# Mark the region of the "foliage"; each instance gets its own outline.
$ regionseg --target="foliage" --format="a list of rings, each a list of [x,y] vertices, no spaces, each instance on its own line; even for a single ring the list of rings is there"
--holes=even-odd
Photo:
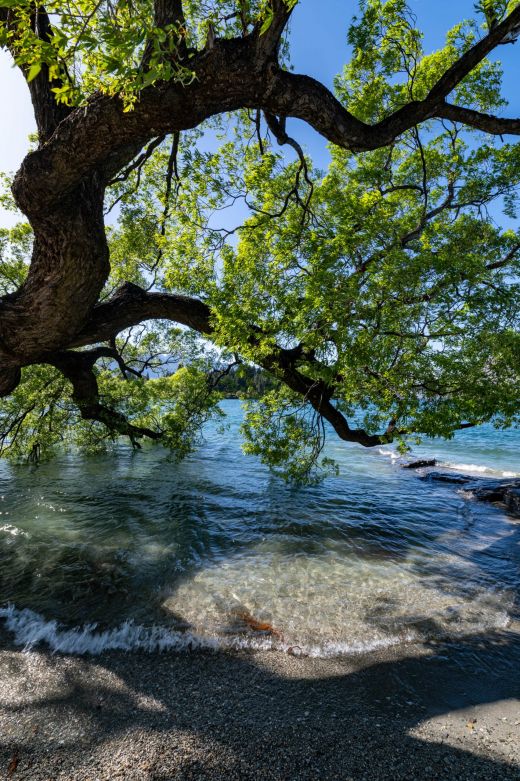
[[[42,455],[50,454],[56,446],[63,441],[77,417],[77,410],[71,403],[66,380],[56,369],[47,366],[39,365],[24,369],[22,381],[11,396],[3,400],[0,411],[0,453],[15,458],[25,458],[32,462],[39,461]]]
[[[310,483],[317,482],[325,476],[337,473],[336,464],[331,458],[321,457],[325,442],[325,427],[323,419],[315,412],[309,409],[301,399],[283,387],[265,393],[259,401],[248,401],[245,407],[245,419],[242,428],[245,438],[244,452],[257,456],[281,477],[294,483]]]
[[[488,28],[491,29],[505,18],[518,4],[518,0],[479,0],[475,5],[475,9],[479,12],[484,15]]]
[[[450,437],[459,427],[492,420],[501,427],[520,423],[520,402],[520,233],[516,227],[520,173],[520,146],[465,129],[449,120],[434,120],[406,132],[390,146],[357,155],[333,146],[327,172],[316,171],[292,138],[293,157],[278,149],[257,116],[244,112],[212,121],[150,149],[143,159],[116,178],[107,194],[107,211],[117,203],[109,233],[112,271],[103,296],[108,297],[125,281],[166,293],[195,296],[210,307],[213,346],[157,321],[118,336],[116,347],[121,361],[105,357],[95,368],[102,400],[136,425],[161,433],[162,441],[184,456],[194,446],[200,426],[211,414],[230,377],[244,376],[245,396],[254,393],[256,370],[243,368],[214,385],[236,354],[246,366],[262,366],[273,376],[260,399],[248,402],[244,427],[247,448],[289,480],[313,480],[322,454],[326,426],[311,394],[316,388],[344,416],[382,439],[421,435]],[[477,20],[455,26],[441,50],[424,55],[420,31],[403,0],[365,0],[348,34],[353,56],[335,82],[336,95],[360,120],[373,123],[412,100],[422,100],[441,74],[473,44],[480,32]],[[96,89],[122,95],[130,108],[144,86],[157,79],[188,78],[189,64],[171,65],[180,30],[162,30],[146,68],[142,68],[142,44],[150,34],[149,5],[118,6],[90,5],[84,1],[74,7],[86,30],[71,15],[63,18],[61,48],[35,55],[30,41],[19,50],[30,68],[43,59],[68,71],[74,100],[82,100]],[[70,389],[55,369],[30,366],[14,396],[0,404],[5,449],[18,456],[70,436],[91,446],[115,435],[101,423],[81,420],[70,398]],[[484,113],[502,108],[500,65],[484,60],[456,89],[456,102]],[[232,2],[188,3],[185,36],[190,47],[204,39],[209,21],[221,36],[232,35],[241,18]],[[5,290],[11,290],[23,277],[31,237],[26,225],[0,234],[0,267]],[[260,19],[267,30],[270,3],[246,3],[246,26]],[[281,351],[296,358],[290,366],[272,358]],[[295,393],[295,382],[304,377],[308,391]],[[103,41],[98,50],[88,39]]]
[[[27,71],[29,83],[44,70],[58,101],[70,105],[78,105],[97,92],[121,96],[127,110],[131,110],[139,99],[142,89],[158,83],[174,80],[186,85],[195,77],[189,63],[190,54],[204,46],[210,28],[218,37],[229,37],[259,23],[261,32],[267,32],[272,20],[272,5],[264,0],[243,0],[239,3],[229,0],[190,0],[184,3],[185,16],[162,25],[154,18],[153,5],[149,0],[124,0],[114,3],[109,0],[73,0],[65,5],[57,0],[48,0],[38,13],[52,18],[52,31],[43,39],[31,22],[34,12],[33,0],[0,0],[0,8],[12,9],[15,16],[9,27],[0,27],[0,46],[6,46],[15,52],[16,63]],[[286,0],[290,9],[298,0]]]
[[[179,458],[187,456],[200,441],[200,432],[205,422],[221,415],[218,405],[221,396],[207,377],[214,362],[188,333],[156,325],[152,333],[143,328],[119,340],[117,345],[124,371],[113,361],[105,358],[95,369],[100,399],[107,409],[114,410],[130,419],[134,426],[145,426],[161,435],[160,441]],[[81,409],[71,400],[72,389],[61,373],[51,366],[38,365],[25,368],[21,382],[13,394],[0,405],[0,454],[16,459],[36,461],[50,457],[57,447],[79,446],[92,451],[103,449],[118,440],[118,431],[97,421],[81,419]],[[190,362],[187,366],[180,365],[182,361]]]
[[[246,364],[241,364],[233,368],[224,376],[217,369],[212,373],[212,377],[217,384],[219,393],[228,398],[261,398],[268,390],[274,390],[278,384],[270,374],[257,367]]]

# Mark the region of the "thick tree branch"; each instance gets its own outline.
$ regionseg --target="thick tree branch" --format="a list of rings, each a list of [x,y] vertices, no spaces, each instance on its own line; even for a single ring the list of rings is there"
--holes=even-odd
[[[356,151],[368,150],[387,145],[405,131],[432,117],[448,117],[489,132],[520,134],[519,121],[499,119],[445,103],[445,98],[520,21],[520,6],[447,70],[423,101],[412,101],[372,127],[354,117],[323,85],[310,77],[293,74],[277,66],[276,47],[290,14],[282,0],[274,0],[271,26],[261,36],[258,29],[241,38],[216,40],[212,46],[189,59],[195,78],[188,86],[175,81],[153,85],[143,90],[134,111],[126,112],[119,98],[94,95],[86,105],[68,112],[61,120],[50,109],[42,92],[34,107],[38,113],[40,104],[48,106],[38,119],[45,144],[27,156],[17,175],[13,190],[17,203],[30,220],[35,235],[34,252],[27,280],[17,293],[4,297],[0,303],[0,393],[5,394],[17,386],[20,367],[40,361],[44,355],[66,349],[69,344],[89,343],[81,341],[106,310],[95,304],[109,274],[108,252],[103,222],[103,197],[106,184],[134,159],[151,139],[197,126],[204,120],[216,114],[242,109],[262,110],[275,117],[294,117],[304,120],[334,144]],[[132,324],[130,312],[137,323],[144,319],[143,310],[157,312],[149,317],[168,317],[167,311],[175,306],[175,319],[208,334],[209,325],[202,301],[193,306],[177,297],[174,303],[158,294],[148,294],[157,297],[140,304],[124,302],[130,309],[126,315],[114,300],[110,303],[122,328]],[[179,17],[183,7],[174,0],[157,0],[156,15],[166,20]],[[41,35],[50,35],[50,27],[43,10],[36,22]],[[0,24],[9,24],[11,10],[0,9]],[[105,329],[114,327],[114,318],[108,318]]]
[[[277,115],[304,119],[335,144],[358,151],[373,149],[388,144],[404,131],[431,117],[445,115],[444,98],[502,39],[520,20],[520,6],[505,20],[461,57],[439,80],[423,101],[412,101],[372,127],[353,117],[321,83],[309,77],[292,74],[277,67],[269,55],[260,48],[256,33],[243,38],[216,41],[215,46],[189,60],[196,77],[187,88],[175,82],[162,86],[152,86],[144,90],[134,111],[125,113],[119,99],[95,96],[85,108],[75,110],[61,131],[45,149],[28,156],[20,172],[15,190],[20,207],[30,216],[35,204],[43,198],[42,208],[48,207],[54,198],[60,198],[93,170],[115,173],[135,155],[129,151],[152,137],[193,127],[212,114],[243,108],[260,108]],[[276,0],[277,11],[272,26],[274,30],[276,19],[285,19],[289,14],[282,0]],[[38,188],[38,198],[24,198],[29,180]],[[520,133],[516,120],[511,120],[500,132]],[[64,154],[69,162],[72,155],[76,165],[64,169]],[[43,166],[48,174],[45,182],[38,174]]]
[[[64,351],[46,357],[45,362],[51,364],[61,372],[71,384],[73,389],[72,399],[77,406],[83,419],[96,421],[105,425],[109,430],[129,437],[134,446],[138,447],[138,439],[145,437],[155,440],[160,440],[162,436],[161,432],[131,424],[123,414],[112,408],[102,404],[100,400],[97,379],[93,369],[95,362],[102,357],[111,357],[111,351],[104,348],[97,348],[93,350],[80,352]]]
[[[375,125],[368,125],[351,115],[322,84],[311,78],[280,70],[275,73],[263,108],[276,114],[300,119],[308,123],[323,136],[336,145],[357,152],[369,151],[391,144],[399,135],[431,118],[448,118],[496,135],[508,134],[520,135],[520,119],[505,119],[450,105],[441,100],[431,98],[420,101],[411,101]]]
[[[269,27],[261,34],[262,21],[258,24],[254,32],[258,37],[258,48],[264,55],[271,56],[276,55],[278,50],[283,33],[286,28],[293,9],[288,7],[288,3],[283,0],[270,0],[269,5],[271,15]]]
[[[0,303],[0,364],[3,372],[36,362],[42,355],[65,347],[90,314],[109,273],[108,247],[103,222],[103,190],[94,177],[61,201],[57,207],[33,219],[34,241],[31,266],[25,282],[15,293],[3,297]]]
[[[498,117],[467,108],[447,103],[445,103],[438,108],[436,115],[440,118],[446,119],[463,124],[493,135],[520,135],[520,118],[504,118]]]
[[[333,143],[359,151],[374,149],[389,144],[398,136],[415,125],[433,117],[450,118],[495,134],[520,134],[520,119],[509,120],[496,118],[466,109],[451,107],[446,114],[445,99],[455,88],[507,35],[520,24],[520,5],[501,23],[457,60],[436,83],[424,100],[410,102],[373,126],[368,126],[352,117],[321,84],[309,78],[281,72],[276,76],[286,89],[283,105],[279,103],[277,108],[271,108],[274,112],[288,116],[295,116],[308,122]],[[272,96],[277,102],[284,90],[281,84],[272,89]],[[315,107],[321,103],[322,112],[319,116]]]
[[[77,347],[109,340],[122,330],[149,319],[166,319],[188,326],[203,335],[210,336],[213,331],[210,308],[200,300],[178,295],[146,292],[134,284],[125,284],[112,299],[95,307],[91,319],[69,346]],[[283,381],[294,391],[303,396],[308,403],[332,425],[339,437],[345,441],[356,442],[369,448],[388,441],[389,431],[382,435],[371,435],[361,429],[351,429],[346,419],[332,402],[333,389],[306,376],[295,367],[302,356],[302,351],[277,348],[270,355],[262,358],[260,365]],[[258,343],[258,332],[252,329],[251,344]]]
[[[90,318],[82,330],[69,343],[68,347],[78,347],[107,341],[125,329],[151,319],[161,319],[170,320],[189,327],[204,335],[210,335],[213,329],[210,322],[211,310],[203,301],[180,295],[147,292],[132,283],[125,283],[112,298],[94,307]]]
[[[184,25],[185,21],[182,0],[154,0],[154,11],[155,25],[158,27],[164,27],[171,24],[179,25]]]
[[[177,48],[175,54],[175,59],[181,60],[186,57],[187,51],[185,38],[181,31],[185,26],[185,19],[182,0],[153,0],[155,28],[165,28],[172,25],[176,30],[175,34],[177,38]],[[145,48],[142,60],[142,67],[146,69],[149,63],[152,52],[150,41]]]

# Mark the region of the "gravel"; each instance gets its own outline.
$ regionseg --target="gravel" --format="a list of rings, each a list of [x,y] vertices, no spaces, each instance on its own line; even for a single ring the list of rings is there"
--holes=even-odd
[[[505,632],[434,645],[404,646],[365,656],[322,659],[298,658],[280,653],[106,654],[94,657],[52,655],[44,648],[23,652],[11,645],[7,636],[0,645],[0,778],[40,780],[95,781],[118,779],[141,781],[238,779],[242,781],[323,781],[397,781],[401,779],[443,781],[520,779],[520,635],[517,627]]]

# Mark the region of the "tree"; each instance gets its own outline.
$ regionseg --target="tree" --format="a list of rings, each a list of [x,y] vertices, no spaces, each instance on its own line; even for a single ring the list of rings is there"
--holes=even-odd
[[[456,25],[442,50],[425,56],[416,25],[403,0],[365,0],[348,33],[354,56],[337,80],[335,96],[311,77],[293,74],[286,66],[286,29],[297,4],[291,0],[261,2],[170,0],[110,3],[82,0],[69,4],[0,0],[0,38],[26,76],[38,127],[37,146],[24,161],[11,186],[15,204],[30,223],[2,236],[3,297],[0,312],[0,394],[4,450],[33,453],[59,442],[72,421],[80,441],[96,442],[115,436],[165,441],[181,453],[189,452],[201,423],[216,409],[219,376],[240,360],[263,368],[279,382],[249,409],[245,425],[249,449],[295,478],[307,477],[322,452],[325,420],[343,440],[370,446],[416,434],[450,436],[455,429],[489,420],[508,426],[519,419],[518,267],[520,234],[496,226],[488,208],[497,203],[514,218],[520,169],[520,149],[503,138],[520,134],[520,119],[501,118],[500,68],[485,58],[500,44],[515,37],[520,23],[520,4],[485,6],[486,34],[474,20]],[[306,121],[331,143],[332,162],[326,175],[316,171],[285,125],[292,116]],[[221,210],[239,200],[248,211],[242,225],[224,231],[215,219]],[[105,227],[105,211],[118,204],[116,223]]]

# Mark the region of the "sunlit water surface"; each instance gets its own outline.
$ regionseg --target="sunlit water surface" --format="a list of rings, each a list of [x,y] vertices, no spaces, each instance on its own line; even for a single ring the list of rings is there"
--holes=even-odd
[[[45,642],[57,650],[95,653],[110,648],[261,647],[318,655],[358,652],[408,641],[462,636],[505,626],[516,616],[515,602],[520,582],[519,525],[494,506],[475,502],[457,486],[428,481],[414,471],[402,470],[391,448],[369,450],[330,439],[327,453],[340,463],[340,475],[315,487],[291,488],[269,473],[256,459],[241,454],[239,428],[241,413],[238,401],[224,402],[229,428],[224,432],[210,425],[200,451],[179,465],[164,450],[151,447],[136,453],[124,446],[105,456],[65,455],[39,468],[0,463],[0,618],[0,631],[25,646]],[[498,431],[485,427],[460,433],[452,442],[431,441],[416,449],[414,457],[437,456],[446,467],[480,476],[514,476],[520,473],[520,431]]]

